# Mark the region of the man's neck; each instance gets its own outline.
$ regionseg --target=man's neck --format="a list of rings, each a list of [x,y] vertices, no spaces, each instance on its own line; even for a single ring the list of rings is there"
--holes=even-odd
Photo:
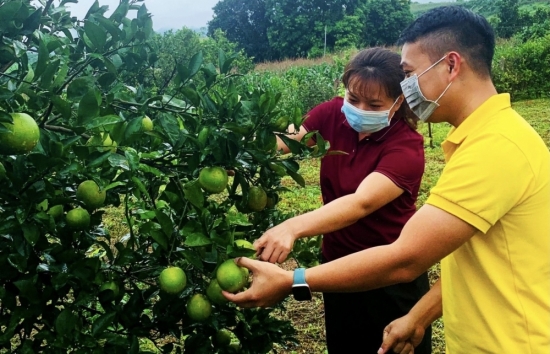
[[[490,80],[478,80],[463,89],[464,94],[461,99],[456,101],[457,103],[451,112],[457,112],[449,117],[448,123],[455,127],[457,127],[469,116],[491,97],[498,94],[496,89]]]

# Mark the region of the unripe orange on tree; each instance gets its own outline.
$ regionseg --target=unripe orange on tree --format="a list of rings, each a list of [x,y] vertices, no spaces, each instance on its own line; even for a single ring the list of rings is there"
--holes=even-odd
[[[250,188],[248,196],[248,207],[253,211],[257,212],[261,211],[266,208],[267,202],[267,195],[263,188],[258,186],[254,186]]]
[[[160,288],[164,291],[171,294],[177,294],[184,290],[187,280],[186,274],[181,268],[177,267],[168,267],[163,270],[160,274],[159,279]]]
[[[66,221],[68,226],[74,229],[81,230],[88,228],[90,224],[90,215],[87,210],[79,207],[69,211],[66,216]]]
[[[95,181],[91,180],[86,180],[81,183],[77,188],[76,194],[76,198],[84,203],[88,209],[95,209],[103,206],[106,198],[106,190],[100,191],[98,186]]]
[[[219,193],[225,190],[227,186],[228,182],[228,177],[227,172],[224,168],[217,166],[212,167],[206,167],[201,170],[199,174],[199,185],[205,190],[211,193]]]
[[[87,141],[86,145],[90,146],[92,149],[94,148],[104,152],[109,150],[113,153],[115,153],[117,149],[117,145],[116,141],[113,141],[109,133],[101,132],[100,134],[92,137]]]
[[[40,138],[40,130],[35,120],[27,114],[23,113],[10,113],[13,119],[13,123],[0,123],[9,130],[8,132],[0,131],[0,155],[17,155],[29,153],[37,144]]]
[[[153,130],[153,121],[147,116],[145,116],[142,120],[142,126],[143,130],[148,132]]]
[[[100,287],[100,292],[103,291],[108,290],[112,290],[114,294],[115,298],[116,297],[119,295],[120,289],[118,284],[114,281],[110,281],[105,283]]]
[[[216,272],[216,278],[218,282],[220,287],[224,290],[233,293],[235,293],[243,289],[246,285],[248,281],[248,277],[242,269],[235,263],[233,259],[228,259],[221,264],[218,268]]]
[[[223,295],[222,293],[222,289],[219,284],[216,278],[212,278],[206,290],[206,294],[209,299],[209,300],[218,305],[223,305],[229,302]]]
[[[211,314],[212,310],[212,306],[210,302],[206,296],[202,294],[194,294],[188,301],[186,305],[186,310],[189,317],[193,320],[198,322],[202,322],[206,320]]]

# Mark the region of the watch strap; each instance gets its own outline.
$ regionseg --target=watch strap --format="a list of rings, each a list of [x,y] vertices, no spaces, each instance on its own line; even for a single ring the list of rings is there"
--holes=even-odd
[[[305,278],[305,268],[298,268],[294,270],[293,279],[293,285],[303,284],[307,284]]]

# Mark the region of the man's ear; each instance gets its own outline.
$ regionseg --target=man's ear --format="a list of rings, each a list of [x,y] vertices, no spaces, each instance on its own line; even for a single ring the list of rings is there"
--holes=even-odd
[[[445,63],[447,64],[449,75],[449,81],[454,81],[459,74],[462,68],[462,64],[464,59],[458,52],[453,51],[449,53],[448,54],[446,60],[445,58]]]

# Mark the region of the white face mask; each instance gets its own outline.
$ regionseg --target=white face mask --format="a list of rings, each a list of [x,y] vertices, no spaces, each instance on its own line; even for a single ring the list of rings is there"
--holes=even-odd
[[[401,82],[401,87],[406,100],[410,108],[413,112],[422,122],[426,122],[435,110],[439,106],[438,102],[451,86],[452,82],[448,85],[440,96],[434,101],[428,100],[423,94],[419,85],[418,78],[434,67],[446,58],[446,56],[444,56],[419,75],[415,74]]]
[[[344,114],[348,122],[353,129],[359,133],[373,133],[381,130],[384,128],[389,126],[390,122],[390,113],[397,102],[399,98],[394,102],[390,109],[383,111],[366,111],[358,108],[348,102],[346,98],[344,98],[344,103],[341,110]]]

